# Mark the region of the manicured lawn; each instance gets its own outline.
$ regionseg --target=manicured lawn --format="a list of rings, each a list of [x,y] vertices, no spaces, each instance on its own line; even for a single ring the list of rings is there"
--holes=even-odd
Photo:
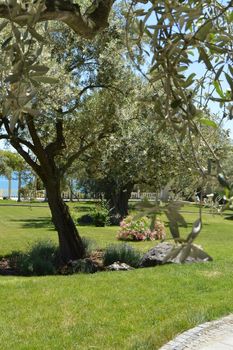
[[[34,350],[32,349],[81,350],[92,349],[154,350],[177,334],[195,325],[233,312],[233,222],[218,216],[204,215],[205,225],[198,241],[214,259],[212,263],[185,265],[168,265],[154,268],[140,269],[128,272],[104,272],[91,275],[85,275],[38,277],[0,277],[0,348],[6,350],[11,349]],[[48,206],[44,205],[38,208],[0,207],[0,255],[8,254],[13,250],[26,250],[28,243],[43,238],[57,240],[56,234],[51,225]],[[106,228],[80,227],[80,234],[96,240],[98,246],[103,247],[111,243],[117,243],[115,238],[117,227]],[[155,243],[143,242],[134,244],[138,249],[145,251]],[[197,215],[185,214],[188,222],[192,223]]]

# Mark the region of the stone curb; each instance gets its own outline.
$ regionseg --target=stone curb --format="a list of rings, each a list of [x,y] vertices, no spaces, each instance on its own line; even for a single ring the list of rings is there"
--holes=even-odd
[[[207,322],[189,330],[179,335],[169,342],[160,348],[159,350],[198,350],[201,346],[219,339],[219,337],[223,337],[232,334],[233,326],[233,314],[216,321]]]

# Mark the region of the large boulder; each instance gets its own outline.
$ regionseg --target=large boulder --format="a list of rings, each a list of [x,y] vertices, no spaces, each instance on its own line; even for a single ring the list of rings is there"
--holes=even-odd
[[[173,246],[173,244],[165,242],[162,242],[157,245],[144,254],[139,264],[140,267],[149,267],[158,265],[162,264],[164,258],[171,250]]]
[[[179,244],[175,244],[163,242],[153,248],[148,251],[142,258],[139,265],[141,267],[149,267],[163,264],[164,263],[179,263],[183,262],[188,263],[201,262],[212,261],[212,258],[208,254],[203,251],[201,247],[194,244],[187,245],[187,243]],[[186,257],[183,259],[184,255]],[[187,254],[188,251],[188,256]]]

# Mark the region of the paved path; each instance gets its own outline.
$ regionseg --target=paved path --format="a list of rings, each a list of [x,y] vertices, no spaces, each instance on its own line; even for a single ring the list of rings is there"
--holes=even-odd
[[[159,349],[162,350],[228,350],[233,349],[233,315],[230,315],[219,320],[205,323],[183,333],[179,335],[174,339]]]

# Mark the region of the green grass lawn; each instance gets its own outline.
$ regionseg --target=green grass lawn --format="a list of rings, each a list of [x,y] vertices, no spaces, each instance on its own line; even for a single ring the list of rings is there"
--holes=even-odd
[[[54,276],[46,277],[0,277],[0,348],[5,350],[12,349],[75,350],[97,349],[155,350],[177,334],[198,324],[233,312],[233,221],[225,220],[221,216],[204,215],[204,227],[197,241],[215,260],[210,263],[183,265],[169,265],[126,272],[103,272],[91,275]],[[39,239],[49,239],[57,241],[56,233],[51,224],[48,206],[44,205],[40,207],[0,207],[0,255],[8,254],[13,250],[26,250],[29,244]],[[104,228],[80,227],[81,235],[95,240],[100,248],[112,243],[117,243],[116,238],[117,227]],[[153,246],[153,242],[133,243],[139,249],[144,251]],[[191,224],[197,215],[185,213],[185,218]],[[80,214],[84,214],[86,205],[81,205]]]

